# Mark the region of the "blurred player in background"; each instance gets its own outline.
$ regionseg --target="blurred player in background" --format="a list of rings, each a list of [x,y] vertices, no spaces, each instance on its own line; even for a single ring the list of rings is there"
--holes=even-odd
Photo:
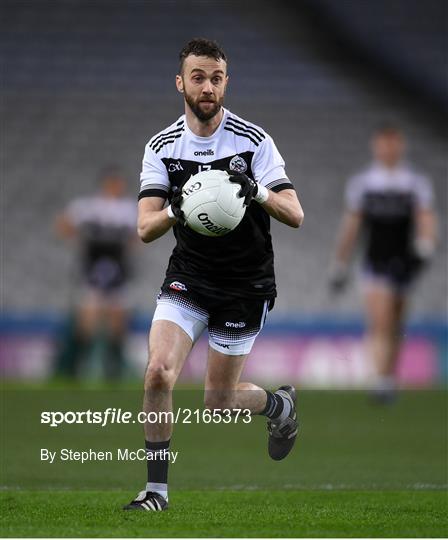
[[[285,172],[285,164],[271,137],[259,127],[233,114],[222,107],[228,79],[226,55],[216,42],[198,38],[188,43],[180,53],[180,70],[176,78],[177,89],[183,97],[185,114],[169,127],[153,137],[146,146],[141,177],[138,228],[140,239],[149,243],[173,229],[176,241],[154,315],[149,338],[149,362],[145,378],[144,410],[148,413],[172,412],[172,390],[189,352],[204,330],[208,327],[209,345],[205,389],[205,406],[215,411],[238,409],[268,417],[268,451],[271,458],[277,460],[285,458],[293,447],[298,429],[295,407],[295,389],[289,385],[281,387],[273,393],[250,383],[239,381],[245,362],[273,304],[276,293],[269,215],[290,227],[299,227],[303,219],[303,212],[292,184]],[[244,197],[247,208],[243,219],[235,230],[219,238],[205,237],[186,226],[182,210],[182,186],[193,174],[210,169],[230,170],[230,181],[240,184],[239,197]],[[146,486],[125,510],[162,511],[168,507],[168,462],[166,458],[172,432],[172,422],[145,423],[148,474]],[[198,441],[198,452],[204,445],[204,441]]]
[[[427,265],[433,255],[436,242],[436,219],[433,207],[433,194],[430,182],[403,160],[405,149],[405,138],[400,129],[391,125],[382,127],[373,134],[371,145],[374,163],[348,181],[345,195],[346,209],[342,221],[336,246],[335,259],[331,268],[330,283],[334,291],[341,291],[347,283],[349,263],[360,231],[364,232],[363,288],[367,321],[367,332],[368,356],[374,365],[376,373],[373,395],[380,403],[394,400],[396,368],[402,336],[402,331],[409,292],[417,276],[423,267]]]
[[[60,352],[57,363],[58,374],[76,376],[82,368],[82,360],[91,355],[94,344],[102,337],[105,343],[104,371],[107,378],[116,379],[121,375],[124,367],[123,345],[128,322],[128,296],[126,287],[129,280],[130,262],[130,246],[136,238],[135,230],[137,217],[134,200],[126,196],[126,179],[117,167],[109,167],[100,172],[100,189],[98,193],[73,200],[57,220],[57,228],[60,235],[67,239],[77,239],[80,258],[80,285],[75,304],[74,320]]]

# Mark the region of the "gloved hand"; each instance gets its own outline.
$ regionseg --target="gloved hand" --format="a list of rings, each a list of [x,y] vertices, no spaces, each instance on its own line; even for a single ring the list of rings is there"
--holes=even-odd
[[[176,219],[178,223],[185,226],[186,224],[185,217],[183,211],[181,210],[181,206],[183,201],[182,188],[175,186],[173,188],[173,192],[170,203],[171,212]]]
[[[248,207],[253,199],[257,202],[261,204],[265,202],[269,196],[267,188],[259,184],[249,177],[244,173],[237,173],[231,170],[227,170],[230,182],[237,183],[242,187],[238,193],[238,197],[243,198],[244,196],[244,205]]]
[[[330,268],[328,280],[329,287],[331,292],[335,294],[340,293],[345,289],[348,283],[349,279],[349,275],[347,266],[342,263],[338,262],[333,264]]]
[[[435,243],[431,240],[423,237],[421,238],[417,238],[414,244],[414,248],[413,252],[412,261],[414,268],[415,272],[419,272],[429,266],[434,255],[435,249]]]

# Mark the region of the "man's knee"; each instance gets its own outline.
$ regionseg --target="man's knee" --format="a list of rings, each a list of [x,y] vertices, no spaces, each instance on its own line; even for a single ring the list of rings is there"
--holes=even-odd
[[[176,374],[174,369],[166,356],[165,357],[157,355],[151,355],[145,375],[145,379],[144,384],[145,390],[164,389],[172,389],[176,381]]]

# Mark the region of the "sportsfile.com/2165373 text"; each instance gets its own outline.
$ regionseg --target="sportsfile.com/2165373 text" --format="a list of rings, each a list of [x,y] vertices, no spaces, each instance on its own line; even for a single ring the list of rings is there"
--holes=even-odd
[[[94,424],[102,427],[113,424],[133,424],[137,423],[141,424],[150,423],[177,423],[190,424],[194,423],[215,424],[225,424],[236,423],[239,419],[244,423],[250,423],[252,418],[251,413],[249,409],[199,409],[179,408],[175,411],[170,411],[148,412],[141,411],[136,414],[130,411],[125,411],[120,408],[108,408],[101,411],[93,411],[89,409],[85,411],[41,411],[40,423],[49,425],[51,427],[58,427],[59,425],[82,424]]]

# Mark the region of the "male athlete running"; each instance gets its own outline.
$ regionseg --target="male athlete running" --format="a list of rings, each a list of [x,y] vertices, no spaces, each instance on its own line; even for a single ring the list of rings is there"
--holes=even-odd
[[[149,362],[145,377],[144,412],[172,411],[171,393],[187,356],[204,329],[208,326],[209,348],[205,387],[205,406],[211,410],[244,409],[268,417],[269,455],[275,460],[284,459],[294,445],[298,427],[295,408],[296,395],[293,386],[285,386],[272,393],[250,383],[240,381],[241,370],[276,296],[269,215],[294,228],[300,227],[304,216],[295,191],[285,172],[284,162],[271,138],[259,127],[233,114],[222,107],[228,79],[226,55],[217,43],[204,39],[193,39],[180,52],[180,73],[176,77],[177,90],[184,96],[185,113],[169,127],[150,139],[144,154],[139,201],[138,233],[143,242],[151,242],[173,228],[177,243],[171,256],[154,315],[149,338]],[[232,170],[231,180],[241,185],[239,196],[244,197],[248,207],[240,226],[225,236],[212,239],[196,233],[185,225],[181,209],[182,197],[180,186],[193,174],[210,169]],[[168,461],[163,459],[169,446],[172,430],[171,423],[147,424],[145,428],[146,448],[152,459],[148,460],[148,481],[145,488],[125,509],[164,511],[168,506]],[[166,198],[171,204],[164,208]]]

